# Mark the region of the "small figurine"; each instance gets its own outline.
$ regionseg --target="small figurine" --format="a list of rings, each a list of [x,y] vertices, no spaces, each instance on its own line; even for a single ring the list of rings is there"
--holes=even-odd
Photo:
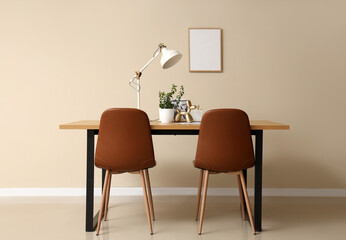
[[[185,112],[183,112],[178,109],[176,109],[177,113],[177,115],[175,117],[175,122],[179,122],[180,121],[182,116],[185,116],[187,122],[192,122],[193,120],[193,119],[190,113],[192,111],[190,110],[196,109],[196,106],[195,105],[191,105],[191,101],[189,100],[187,100],[186,103],[187,107],[187,111]]]

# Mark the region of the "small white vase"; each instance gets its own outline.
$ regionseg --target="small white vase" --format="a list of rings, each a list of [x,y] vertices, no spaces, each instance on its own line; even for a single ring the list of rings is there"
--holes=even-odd
[[[161,123],[169,123],[173,122],[174,114],[174,109],[161,109],[160,107],[159,112],[159,118]]]

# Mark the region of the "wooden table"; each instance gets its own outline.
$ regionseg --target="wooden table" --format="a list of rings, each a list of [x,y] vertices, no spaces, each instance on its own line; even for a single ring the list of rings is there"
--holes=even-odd
[[[99,125],[99,120],[83,120],[75,122],[63,124],[60,125],[60,129],[80,129],[87,130],[87,164],[86,187],[86,231],[88,232],[92,231],[96,228],[99,211],[94,217],[94,151],[95,137],[98,133]],[[251,134],[255,136],[255,168],[254,201],[254,216],[255,228],[257,232],[262,231],[262,172],[263,150],[263,130],[285,130],[289,129],[289,125],[274,122],[265,120],[250,120],[251,130]],[[152,135],[198,135],[199,133],[200,123],[179,123],[163,124],[157,121],[150,122]],[[102,172],[102,186],[103,186],[105,174],[105,169]],[[243,172],[246,179],[246,175],[246,171]]]

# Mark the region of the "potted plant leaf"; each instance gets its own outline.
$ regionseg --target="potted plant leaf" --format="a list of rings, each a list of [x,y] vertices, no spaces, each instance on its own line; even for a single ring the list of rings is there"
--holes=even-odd
[[[177,91],[177,86],[174,84],[172,84],[171,91],[166,93],[164,92],[159,91],[159,118],[162,123],[168,123],[173,122],[174,115],[174,111],[178,106],[182,97],[184,94],[184,88],[181,84],[178,94]],[[174,94],[175,94],[177,93],[176,97],[174,99]]]

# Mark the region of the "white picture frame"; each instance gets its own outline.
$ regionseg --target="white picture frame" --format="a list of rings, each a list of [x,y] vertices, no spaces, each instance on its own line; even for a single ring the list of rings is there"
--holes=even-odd
[[[189,72],[222,72],[222,28],[189,28]]]

